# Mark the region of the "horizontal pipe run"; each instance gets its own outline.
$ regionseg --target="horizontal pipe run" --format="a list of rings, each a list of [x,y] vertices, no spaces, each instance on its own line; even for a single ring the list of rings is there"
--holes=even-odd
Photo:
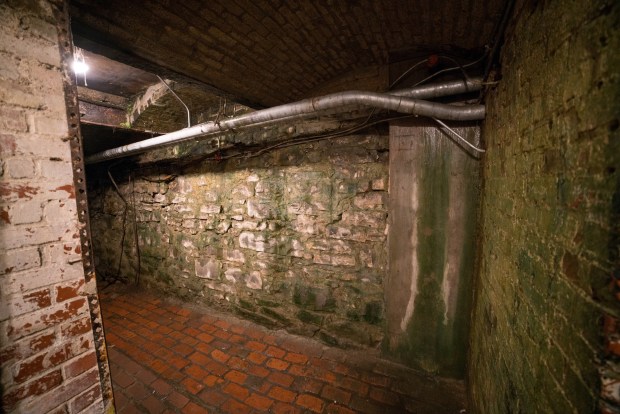
[[[447,120],[461,121],[482,120],[485,115],[485,107],[481,105],[458,106],[420,100],[410,97],[436,97],[471,91],[481,88],[481,83],[477,80],[457,81],[407,90],[394,91],[389,94],[356,91],[344,92],[309,99],[248,113],[237,117],[223,120],[218,123],[209,122],[131,144],[111,149],[86,157],[85,162],[90,164],[140,153],[150,149],[175,144],[202,136],[226,133],[232,130],[260,125],[264,126],[286,121],[294,121],[315,116],[320,112],[356,106],[384,109],[397,112]]]
[[[465,79],[463,80],[458,80],[425,85],[412,88],[402,89],[386,92],[391,95],[400,96],[416,99],[432,99],[441,97],[450,96],[482,90],[483,80],[479,77]]]

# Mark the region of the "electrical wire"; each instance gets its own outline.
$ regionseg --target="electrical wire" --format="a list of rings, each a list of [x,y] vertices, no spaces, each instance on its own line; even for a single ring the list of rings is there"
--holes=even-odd
[[[373,113],[372,112],[366,120],[359,124],[338,132],[311,136],[299,139],[295,139],[277,143],[273,145],[263,148],[251,153],[232,154],[229,156],[225,156],[217,158],[208,158],[205,160],[218,161],[243,158],[252,158],[261,155],[266,152],[277,149],[285,148],[297,145],[343,136],[381,123],[397,119],[401,119],[414,117],[416,115],[407,115],[381,119],[373,122],[368,122]]]
[[[465,68],[471,67],[479,63],[486,57],[488,53],[486,51],[480,58],[475,61],[469,63],[464,65],[443,69],[434,73],[413,85],[412,88],[424,83],[440,74],[448,72],[455,70],[460,69],[464,72]],[[465,75],[465,81],[467,78]]]
[[[124,206],[122,224],[122,233],[120,245],[120,253],[117,271],[115,279],[120,280],[124,280],[121,276],[121,271],[122,261],[124,249],[126,230],[126,222],[128,206],[126,199],[125,199],[111,173],[110,169],[119,163],[116,163],[109,166],[107,170],[108,177],[109,177],[117,193],[123,202]]]
[[[441,126],[450,132],[457,138],[475,151],[480,153],[484,153],[487,152],[483,149],[477,147],[472,144],[459,134],[443,122],[440,120],[436,118],[431,118]]]
[[[415,69],[422,64],[426,62],[428,62],[428,58],[427,58],[418,62],[409,68],[394,81],[390,84],[388,89],[391,89],[396,85],[404,78]]]
[[[166,87],[181,104],[185,107],[187,114],[187,118],[188,128],[191,127],[191,117],[189,108],[164,80],[158,75],[156,75],[157,77]]]
[[[464,65],[461,64],[453,58],[449,56],[445,55],[437,55],[437,57],[443,59],[448,60],[455,64],[456,66],[449,68],[443,69],[433,74],[419,82],[414,85],[413,87],[417,86],[438,75],[446,72],[458,69],[462,71],[464,79],[468,81],[469,77],[464,69],[475,65],[482,61],[487,55],[489,51],[487,51],[477,60]],[[416,63],[408,69],[393,82],[390,84],[388,89],[391,89],[415,69],[422,64],[429,61],[429,57]]]
[[[137,270],[136,274],[135,281],[136,286],[139,286],[141,273],[141,257],[139,243],[137,221],[137,211],[135,197],[135,189],[134,185],[135,181],[135,177],[132,181],[132,174],[129,174],[128,178],[131,186],[132,196],[133,219],[134,225],[134,239],[136,251],[137,261]]]

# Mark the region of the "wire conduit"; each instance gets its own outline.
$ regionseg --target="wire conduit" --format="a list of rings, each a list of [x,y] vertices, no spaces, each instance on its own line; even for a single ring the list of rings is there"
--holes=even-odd
[[[381,109],[444,120],[461,121],[483,120],[485,116],[485,105],[452,105],[421,100],[480,90],[483,86],[480,78],[468,79],[383,93],[352,91],[337,93],[303,100],[249,113],[233,118],[222,120],[217,123],[209,122],[134,143],[100,152],[86,157],[85,162],[90,164],[141,153],[147,150],[175,144],[200,137],[226,133],[233,130],[255,126],[264,126],[286,121],[295,121],[316,116],[321,112],[339,109],[345,110],[355,106]]]

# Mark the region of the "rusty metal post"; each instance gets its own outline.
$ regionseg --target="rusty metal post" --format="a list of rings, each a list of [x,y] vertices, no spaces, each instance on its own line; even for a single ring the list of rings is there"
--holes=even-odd
[[[91,239],[87,198],[82,139],[80,125],[77,87],[72,76],[70,66],[73,56],[73,45],[70,27],[69,9],[68,0],[53,1],[54,7],[55,19],[58,31],[65,99],[69,134],[67,138],[70,143],[74,185],[80,231],[81,253],[85,276],[85,286],[96,286],[95,270],[91,247]],[[98,365],[105,413],[114,413],[114,402],[102,319],[97,290],[86,288],[86,295],[88,303]]]

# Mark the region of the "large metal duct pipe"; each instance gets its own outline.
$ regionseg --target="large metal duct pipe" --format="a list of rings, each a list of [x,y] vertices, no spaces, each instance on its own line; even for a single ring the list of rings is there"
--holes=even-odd
[[[221,134],[237,129],[269,125],[284,121],[288,122],[312,117],[322,112],[355,107],[369,107],[446,120],[463,121],[480,120],[485,118],[485,107],[481,105],[451,105],[425,101],[411,98],[429,98],[479,90],[482,84],[478,78],[467,81],[457,81],[406,90],[394,91],[387,94],[357,91],[342,92],[304,100],[253,112],[233,118],[223,120],[216,124],[212,122],[205,123],[135,143],[104,151],[87,157],[84,162],[90,164],[140,153],[150,149],[171,145],[199,137]]]

